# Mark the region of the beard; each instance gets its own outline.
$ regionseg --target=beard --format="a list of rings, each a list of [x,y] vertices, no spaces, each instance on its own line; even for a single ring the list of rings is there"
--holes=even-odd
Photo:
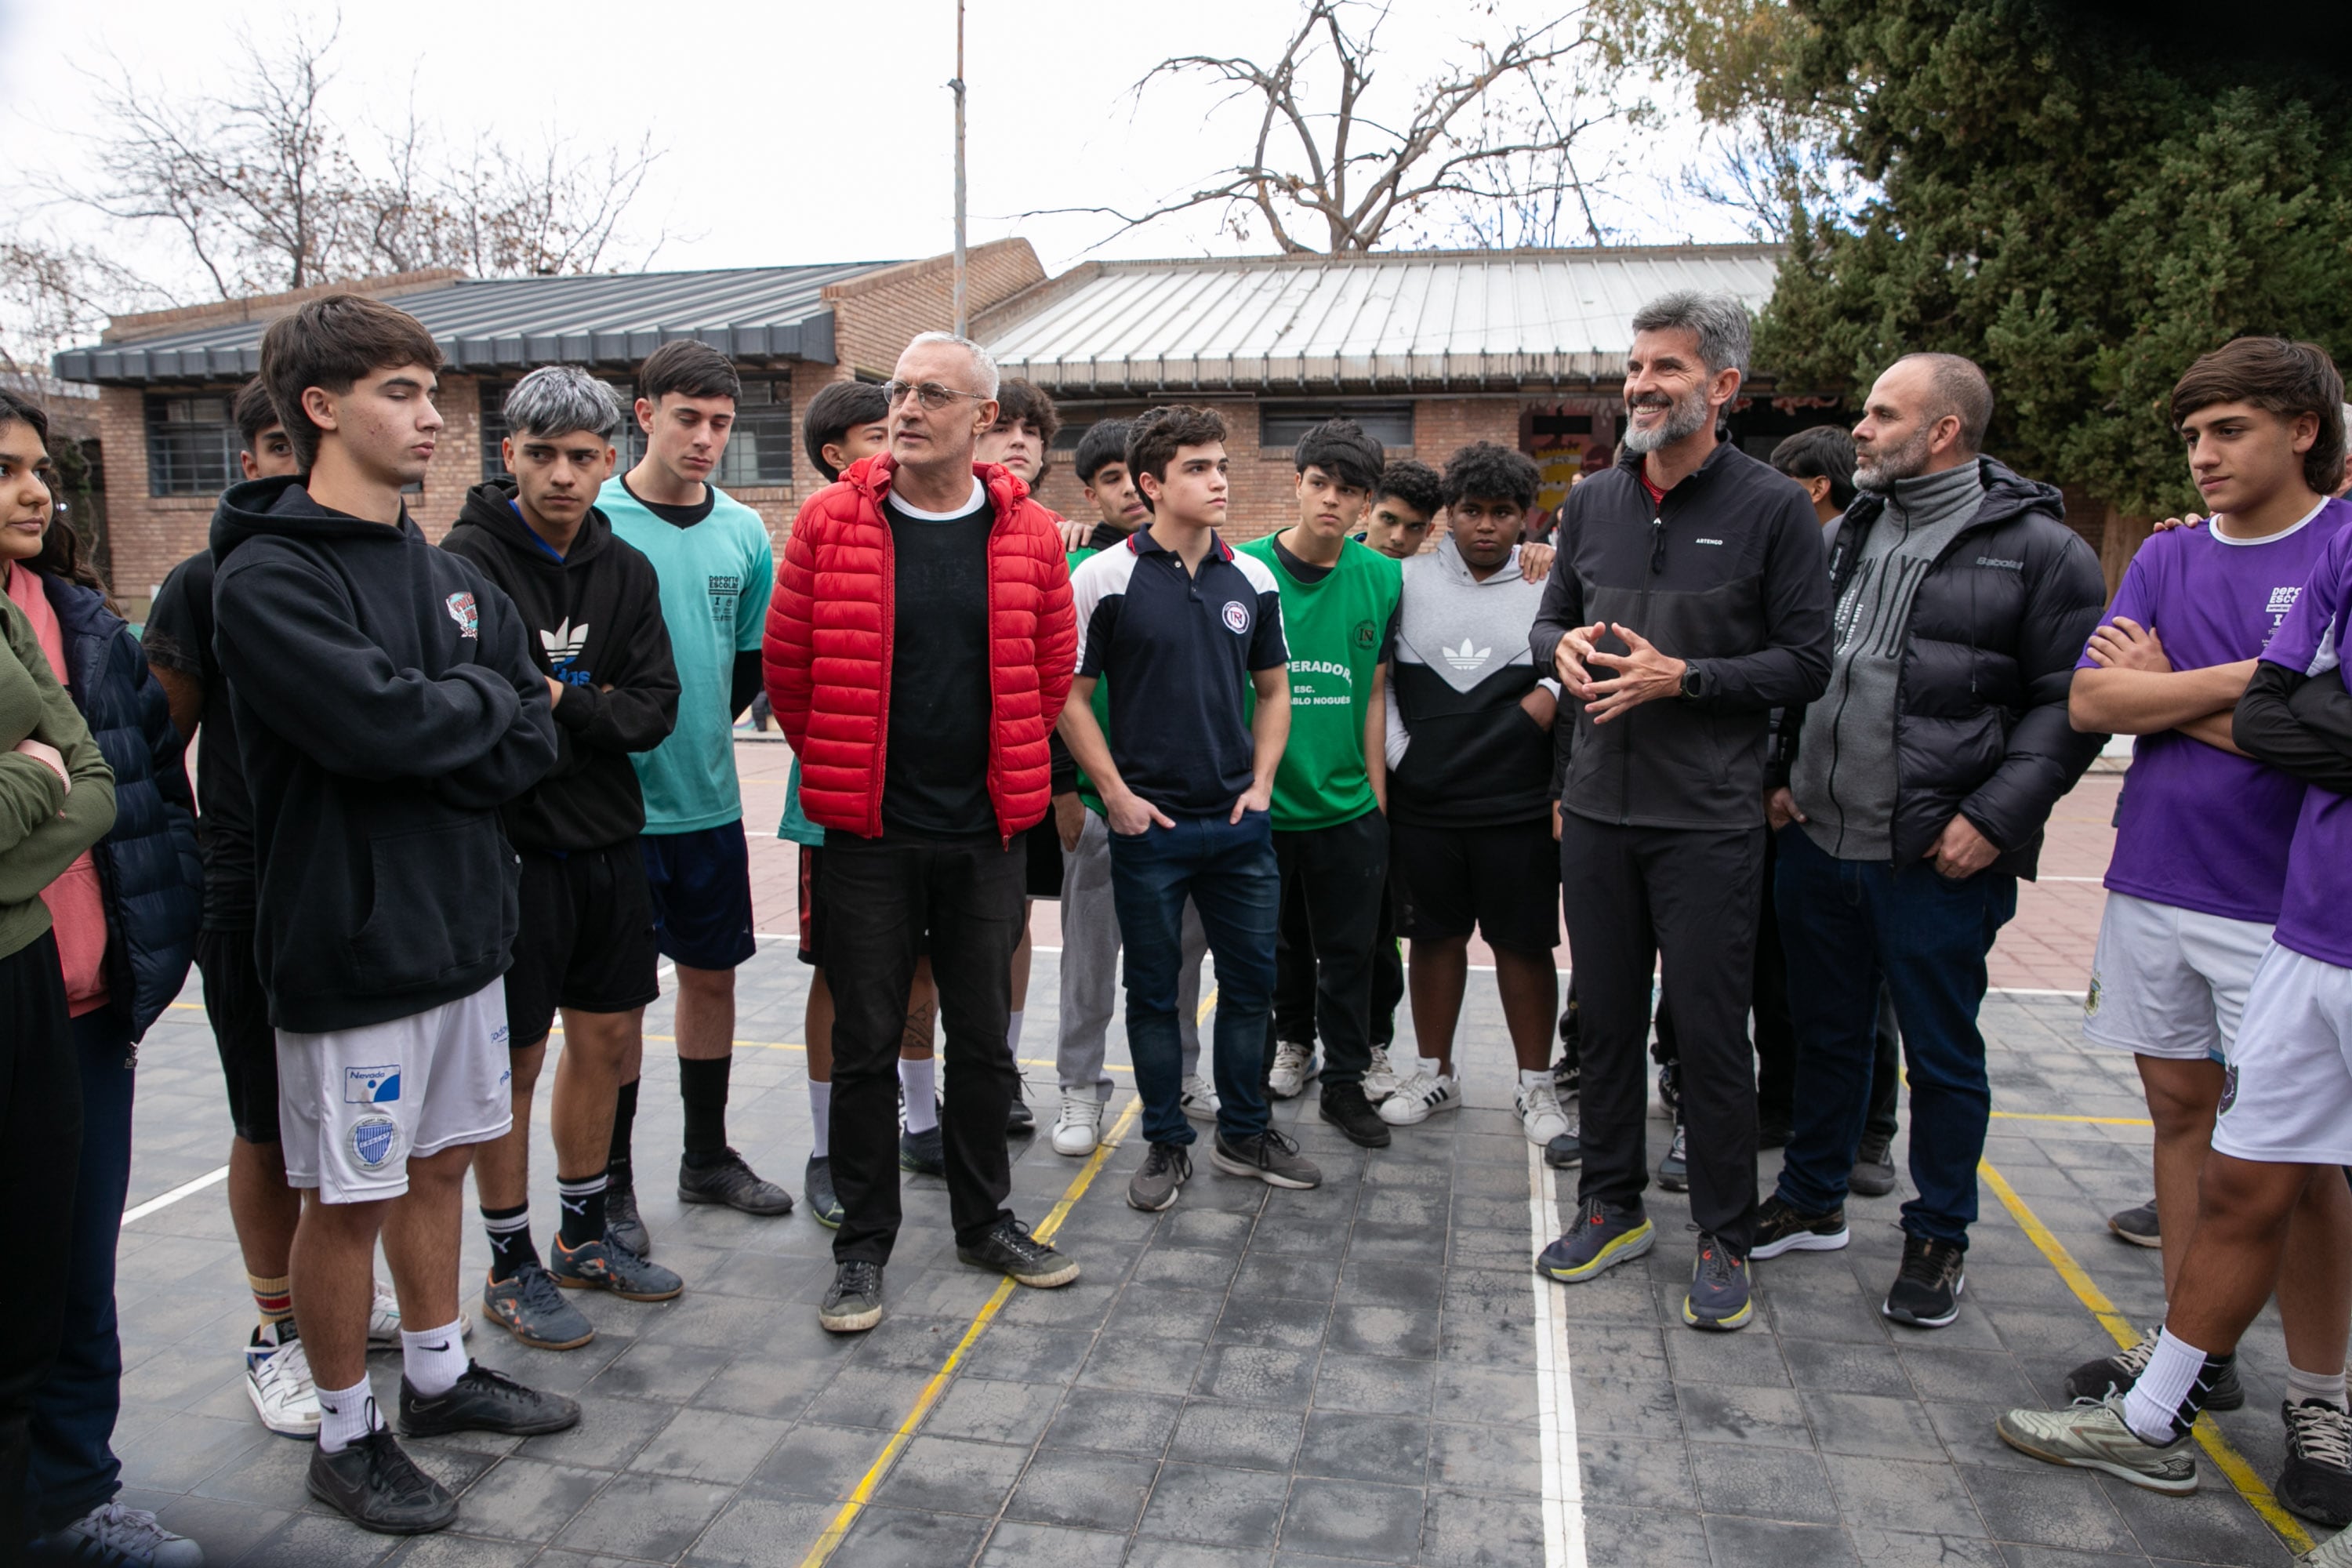
[[[1874,450],[1858,461],[1853,479],[1857,488],[1883,493],[1890,490],[1896,482],[1916,477],[1925,472],[1929,459],[1933,426],[1924,425],[1912,438],[1899,446]]]
[[[1644,429],[1633,424],[1630,417],[1636,406],[1654,407],[1660,400],[1657,395],[1645,395],[1640,405],[1629,401],[1627,407],[1629,418],[1622,444],[1633,453],[1643,455],[1694,435],[1707,426],[1711,415],[1704,386],[1696,386],[1685,396],[1669,404],[1665,419],[1656,426]]]

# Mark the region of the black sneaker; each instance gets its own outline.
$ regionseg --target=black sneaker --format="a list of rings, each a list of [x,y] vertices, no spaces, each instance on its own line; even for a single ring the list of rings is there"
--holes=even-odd
[[[398,1535],[423,1534],[445,1529],[457,1520],[460,1507],[454,1494],[411,1461],[388,1429],[379,1428],[332,1455],[314,1447],[305,1477],[309,1492],[370,1532]]]
[[[1186,1148],[1174,1144],[1155,1143],[1148,1145],[1145,1160],[1129,1183],[1126,1198],[1130,1206],[1143,1212],[1160,1212],[1171,1205],[1192,1172]]]
[[[957,1258],[965,1264],[1004,1274],[1022,1286],[1051,1289],[1071,1284],[1079,1277],[1079,1264],[1030,1234],[1027,1226],[1015,1219],[1008,1218],[999,1222],[972,1247],[957,1246]]]
[[[2286,1459],[2274,1492],[2281,1504],[2303,1519],[2335,1528],[2352,1523],[2352,1423],[2344,1410],[2318,1399],[2305,1399],[2298,1405],[2281,1405],[2286,1430]]]
[[[1865,1134],[1862,1142],[1849,1177],[1849,1189],[1852,1194],[1867,1197],[1879,1197],[1893,1194],[1896,1184],[1896,1173],[1891,1158],[1891,1139]]]
[[[830,1170],[829,1157],[811,1157],[804,1171],[803,1194],[809,1214],[824,1227],[838,1230],[845,1216],[845,1212],[838,1198]]]
[[[1017,1069],[1013,1094],[1009,1106],[1006,1129],[1008,1135],[1028,1135],[1034,1133],[1035,1126],[1035,1116],[1025,1101],[1025,1080]]]
[[[1365,1148],[1386,1148],[1392,1142],[1389,1124],[1381,1118],[1360,1083],[1327,1083],[1320,1089],[1320,1110],[1324,1121],[1338,1128],[1349,1142]]]
[[[1660,1101],[1671,1120],[1679,1125],[1681,1119],[1681,1103],[1678,1063],[1667,1062],[1658,1066],[1657,1085]]]
[[[788,1215],[795,1203],[790,1192],[758,1176],[731,1145],[712,1163],[698,1167],[681,1160],[677,1191],[682,1203],[722,1205],[750,1215],[767,1216]]]
[[[579,1424],[581,1406],[569,1397],[535,1391],[497,1371],[470,1361],[467,1371],[448,1392],[430,1397],[418,1394],[404,1374],[400,1397],[400,1430],[404,1436],[429,1437],[473,1429],[516,1436],[543,1435],[568,1429]]]
[[[901,1131],[898,1153],[899,1168],[908,1173],[943,1177],[946,1172],[941,1128],[935,1126],[921,1132]]]
[[[2158,1340],[2158,1334],[2152,1330],[2131,1346],[2079,1365],[2068,1373],[2063,1385],[2069,1402],[2098,1402],[2127,1393],[2146,1369]],[[2246,1400],[2233,1354],[2222,1361],[2222,1367],[2200,1407],[2227,1413],[2242,1407]]]
[[[641,1217],[632,1183],[625,1177],[615,1184],[609,1181],[606,1194],[606,1228],[608,1236],[618,1245],[640,1258],[651,1258],[650,1236]]]
[[[1850,1238],[1842,1206],[1822,1215],[1806,1215],[1789,1205],[1775,1193],[1759,1205],[1750,1258],[1764,1261],[1795,1250],[1832,1251],[1845,1248]]]
[[[1547,1143],[1544,1152],[1546,1165],[1554,1169],[1569,1169],[1580,1167],[1582,1157],[1579,1124],[1572,1123],[1570,1131],[1555,1137]]]
[[[1957,1317],[1958,1299],[1965,1291],[1964,1248],[1949,1242],[1906,1234],[1900,1272],[1884,1304],[1883,1314],[1891,1321],[1918,1328],[1948,1327]]]
[[[2143,1247],[2159,1248],[2161,1245],[2160,1230],[2157,1205],[2152,1198],[2148,1203],[2110,1215],[2107,1223],[2111,1232],[2123,1241]]]
[[[1319,1169],[1301,1155],[1297,1142],[1269,1126],[1262,1133],[1230,1139],[1222,1130],[1213,1136],[1211,1163],[1223,1173],[1261,1180],[1273,1186],[1303,1191],[1319,1186],[1322,1179]]]
[[[1657,1168],[1655,1177],[1658,1186],[1664,1191],[1679,1193],[1687,1191],[1689,1185],[1686,1155],[1686,1135],[1683,1124],[1677,1120],[1669,1149]]]
[[[861,1259],[838,1263],[835,1277],[820,1304],[820,1325],[828,1331],[837,1333],[861,1332],[874,1328],[883,1317],[883,1266]]]
[[[1760,1151],[1782,1148],[1788,1144],[1792,1134],[1791,1122],[1785,1117],[1759,1117],[1758,1127],[1758,1146]]]

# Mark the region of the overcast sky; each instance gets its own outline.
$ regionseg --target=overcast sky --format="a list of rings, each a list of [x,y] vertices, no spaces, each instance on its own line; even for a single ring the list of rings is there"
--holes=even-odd
[[[667,153],[635,216],[641,232],[669,231],[656,267],[722,267],[923,256],[951,245],[953,0],[681,4],[572,0],[563,4],[366,5],[342,5],[332,104],[355,141],[403,117],[412,80],[423,117],[455,143],[486,133],[525,145],[555,132],[630,143],[648,130]],[[1147,8],[1086,0],[971,0],[967,26],[972,242],[1025,234],[1053,273],[1086,258],[1269,251],[1263,233],[1247,245],[1218,231],[1214,213],[1192,214],[1098,245],[1116,225],[1097,216],[1020,218],[1026,209],[1100,205],[1144,207],[1181,192],[1248,147],[1255,120],[1245,109],[1221,110],[1205,85],[1160,84],[1138,103],[1129,89],[1156,59],[1176,49],[1273,58],[1296,16],[1281,0],[1193,0]],[[13,228],[54,237],[97,237],[92,219],[26,205],[22,176],[36,170],[72,179],[89,170],[89,84],[78,69],[107,70],[110,55],[150,85],[222,86],[237,58],[236,26],[265,34],[297,16],[332,21],[331,5],[181,0],[0,0],[0,103],[6,105]],[[1626,239],[1739,238],[1733,218],[1674,192],[1671,179],[1694,155],[1696,134],[1679,121],[1664,131],[1606,139],[1634,167],[1601,215]],[[1407,89],[1485,27],[1549,19],[1541,0],[1398,0],[1384,35],[1383,90]],[[166,237],[154,234],[130,252],[142,270],[193,289]]]

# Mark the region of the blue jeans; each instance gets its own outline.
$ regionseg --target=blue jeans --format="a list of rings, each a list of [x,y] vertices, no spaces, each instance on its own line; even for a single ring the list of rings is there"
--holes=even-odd
[[[1958,882],[1940,876],[1926,859],[1903,866],[1833,858],[1795,824],[1780,831],[1775,889],[1797,1045],[1792,1130],[1779,1181],[1779,1196],[1801,1213],[1817,1214],[1842,1206],[1869,1110],[1881,979],[1899,1021],[1911,1099],[1910,1173],[1918,1195],[1902,1205],[1901,1222],[1906,1233],[1964,1246],[1978,1212],[1978,1178],[1990,1112],[1986,1052],[1977,1016],[1988,985],[1987,957],[1999,930],[2016,912],[2016,879],[1987,871]]]
[[[63,1289],[66,1327],[57,1361],[34,1399],[29,1487],[35,1528],[53,1531],[112,1500],[120,1489],[121,1464],[110,1447],[120,1409],[122,1363],[115,1297],[116,1260],[131,1165],[134,1075],[127,1021],[112,1005],[72,1019],[71,1029],[83,1100],[83,1130],[72,1211],[70,1248],[64,1279],[34,1287],[42,1289]]]
[[[1177,1011],[1182,913],[1188,897],[1197,910],[1215,963],[1217,994],[1213,1055],[1221,1134],[1230,1140],[1259,1134],[1269,1125],[1260,1077],[1275,975],[1281,887],[1268,813],[1249,813],[1236,825],[1223,816],[1176,818],[1174,827],[1153,826],[1140,836],[1110,835],[1114,902],[1124,942],[1127,1027],[1148,1142],[1188,1146],[1195,1135],[1181,1109],[1181,1056]]]

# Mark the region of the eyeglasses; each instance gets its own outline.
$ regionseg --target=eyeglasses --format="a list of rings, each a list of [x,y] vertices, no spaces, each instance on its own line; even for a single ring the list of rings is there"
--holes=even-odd
[[[888,406],[897,407],[912,393],[924,409],[934,411],[947,408],[954,399],[961,398],[982,402],[989,400],[989,395],[950,388],[933,382],[911,384],[893,380],[883,384],[882,390]]]

